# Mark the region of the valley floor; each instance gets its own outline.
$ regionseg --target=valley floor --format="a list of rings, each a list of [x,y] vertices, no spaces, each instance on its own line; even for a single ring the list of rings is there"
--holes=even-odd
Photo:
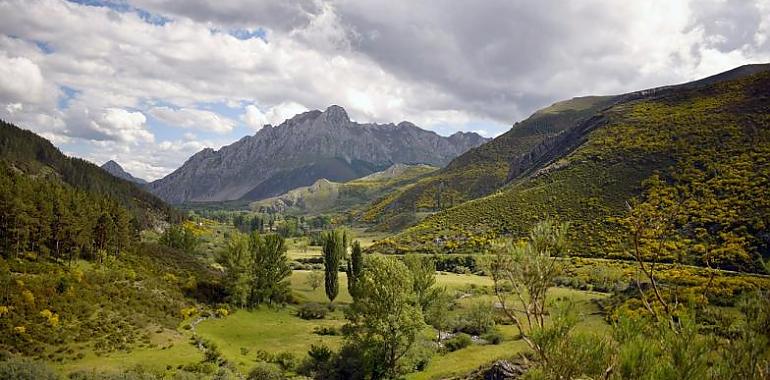
[[[83,359],[63,363],[57,366],[58,370],[64,373],[79,371],[121,371],[139,366],[153,372],[173,373],[174,369],[202,362],[203,354],[192,342],[192,337],[195,333],[201,338],[215,343],[225,359],[236,365],[240,372],[246,374],[258,361],[257,357],[261,355],[276,355],[287,353],[299,359],[305,355],[312,344],[322,343],[336,349],[342,342],[341,336],[323,336],[315,334],[314,330],[319,327],[329,327],[338,329],[346,322],[340,308],[322,320],[309,321],[299,318],[296,313],[298,304],[282,308],[263,307],[255,310],[239,310],[223,318],[213,318],[201,321],[195,327],[187,330],[183,327],[199,318],[195,316],[182,323],[177,331],[167,331],[154,337],[158,344],[156,348],[143,348],[97,356],[89,352]],[[424,371],[411,374],[408,379],[437,379],[467,373],[486,363],[513,356],[527,349],[522,341],[514,339],[516,332],[512,325],[499,326],[504,338],[500,344],[474,344],[469,347],[446,354],[436,353]],[[466,293],[455,312],[460,313],[478,299],[493,303],[495,298],[488,293],[492,283],[490,278],[482,276],[437,272],[437,285]],[[584,318],[579,327],[584,331],[592,331],[602,335],[608,331],[609,325],[604,321],[594,300],[606,297],[603,293],[560,288],[552,288],[550,297],[574,300]],[[305,282],[309,271],[298,270],[293,272],[291,282],[295,296],[302,302],[327,303],[323,288],[313,290]],[[346,276],[340,273],[340,293],[335,303],[339,305],[348,304],[351,300],[346,285]],[[436,332],[432,328],[425,331],[426,336],[435,337]]]

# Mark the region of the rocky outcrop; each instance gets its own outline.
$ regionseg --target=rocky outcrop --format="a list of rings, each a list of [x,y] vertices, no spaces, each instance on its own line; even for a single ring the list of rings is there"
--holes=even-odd
[[[564,156],[581,145],[586,140],[588,133],[607,122],[606,118],[603,114],[599,113],[598,114],[580,123],[574,127],[566,130],[556,135],[545,138],[530,151],[514,158],[510,163],[507,181],[510,181],[534,169],[542,167],[556,159]]]
[[[147,184],[147,182],[143,179],[135,177],[129,173],[124,170],[115,160],[109,160],[100,167],[115,177],[119,178],[142,185]]]
[[[529,367],[528,363],[518,360],[511,361],[507,360],[499,360],[486,367],[483,367],[465,376],[455,379],[458,380],[513,380],[521,378],[525,374]]]
[[[476,134],[459,132],[447,138],[422,129],[409,122],[394,124],[363,124],[351,121],[343,107],[331,106],[322,112],[317,110],[299,114],[275,127],[267,126],[259,131],[217,151],[206,149],[194,155],[178,169],[167,176],[148,185],[150,191],[171,203],[180,203],[192,201],[257,200],[275,196],[297,187],[309,186],[322,177],[335,182],[342,182],[368,175],[397,163],[443,166],[455,157],[489,140]]]

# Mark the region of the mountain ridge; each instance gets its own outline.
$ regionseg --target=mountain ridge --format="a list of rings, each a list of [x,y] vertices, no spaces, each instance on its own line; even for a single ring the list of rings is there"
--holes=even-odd
[[[550,151],[555,147],[565,148],[563,144],[570,136],[562,135],[570,130],[573,138],[577,138],[576,128],[604,110],[621,103],[658,96],[674,91],[692,90],[752,75],[770,70],[770,63],[743,65],[727,71],[689,82],[655,87],[617,95],[599,96],[581,96],[556,102],[549,106],[534,112],[529,118],[514,124],[510,130],[481,146],[470,150],[454,159],[445,167],[410,187],[372,205],[367,213],[366,222],[387,225],[388,219],[398,217],[403,214],[419,211],[440,211],[474,199],[489,195],[502,188],[516,176],[525,172],[528,166],[535,164],[534,159],[542,163],[546,152],[552,160],[559,153]]]
[[[320,178],[343,182],[382,170],[396,163],[444,166],[453,158],[473,147],[478,146],[489,140],[475,133],[456,133],[447,137],[420,128],[409,122],[381,124],[352,122],[343,107],[332,105],[324,111],[314,110],[296,115],[277,126],[266,126],[251,136],[246,136],[231,144],[216,150],[208,148],[194,154],[179,168],[167,176],[147,185],[150,191],[171,203],[236,200],[257,200],[279,195],[294,188],[310,185]]]
[[[766,225],[770,225],[770,207],[766,193],[770,171],[770,65],[758,65],[744,69],[740,68],[687,84],[634,92],[595,113],[590,117],[514,159],[508,174],[508,183],[494,194],[463,203],[434,214],[378,247],[385,251],[436,250],[453,252],[484,251],[496,239],[503,236],[522,237],[537,220],[548,218],[572,222],[570,233],[576,255],[611,258],[626,258],[628,203],[641,206],[641,210],[665,210],[678,204],[677,219],[666,229],[673,231],[670,244],[677,249],[664,254],[659,260],[668,261],[679,255],[688,263],[741,271],[764,272],[762,260],[770,256],[770,240]]]

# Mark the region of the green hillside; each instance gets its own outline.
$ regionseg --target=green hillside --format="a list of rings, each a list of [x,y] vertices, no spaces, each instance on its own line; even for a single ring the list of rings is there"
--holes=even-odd
[[[130,210],[140,227],[147,227],[158,219],[167,219],[176,217],[175,211],[157,197],[143,190],[133,183],[114,177],[96,165],[81,159],[69,157],[63,154],[52,143],[30,131],[0,120],[0,159],[17,170],[30,175],[60,182],[82,191],[113,199]]]
[[[271,212],[280,212],[294,215],[349,211],[357,213],[360,208],[394,190],[428,174],[434,172],[437,168],[426,165],[416,165],[396,164],[385,170],[343,183],[320,179],[310,186],[300,187],[279,196],[258,201],[252,203],[250,207],[256,211]]]
[[[537,154],[530,154],[532,166],[523,171],[497,194],[465,203],[429,217],[414,227],[379,245],[380,249],[401,251],[410,250],[437,250],[445,252],[478,251],[489,247],[493,239],[502,236],[522,236],[538,220],[552,218],[572,222],[573,255],[626,258],[628,230],[624,226],[627,200],[639,210],[651,210],[662,215],[677,209],[677,215],[668,227],[672,233],[666,252],[682,252],[686,262],[703,265],[707,262],[725,268],[764,272],[761,259],[770,256],[770,197],[767,192],[770,175],[770,73],[765,66],[754,66],[692,84],[630,94],[614,105],[597,113],[592,119],[565,133]]]
[[[556,103],[551,106],[537,112],[527,119],[514,125],[510,130],[492,141],[471,150],[454,159],[448,166],[422,179],[414,184],[399,190],[371,205],[365,214],[363,220],[370,223],[378,223],[382,226],[398,225],[393,219],[412,219],[412,215],[417,212],[431,212],[448,208],[469,200],[488,195],[501,187],[507,182],[510,163],[517,156],[527,152],[545,140],[577,124],[610,103],[614,97],[580,97]]]

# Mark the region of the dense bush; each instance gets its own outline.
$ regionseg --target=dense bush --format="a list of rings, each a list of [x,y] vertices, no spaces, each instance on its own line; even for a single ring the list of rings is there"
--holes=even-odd
[[[293,353],[287,352],[282,352],[276,355],[275,354],[274,363],[276,364],[284,371],[288,371],[293,370],[299,365],[299,361],[297,357]]]
[[[10,359],[8,360],[0,360],[0,379],[27,380],[58,380],[62,378],[52,369],[43,363],[19,359]]]
[[[503,334],[497,329],[492,329],[480,336],[482,337],[480,338],[491,344],[495,345],[500,344],[503,340]]]
[[[324,319],[329,309],[323,305],[311,302],[301,305],[297,311],[297,315],[301,318],[306,320],[319,319]]]
[[[281,380],[285,379],[285,378],[279,369],[274,366],[274,365],[266,363],[257,363],[255,367],[249,371],[248,378],[250,380]]]
[[[472,335],[479,336],[486,333],[492,329],[495,325],[494,315],[492,306],[489,302],[481,301],[476,301],[471,304],[459,318],[455,327],[455,331],[460,331]]]
[[[472,338],[467,334],[463,333],[459,333],[454,336],[443,341],[443,346],[446,351],[451,352],[459,350],[465,348],[469,346],[473,343]]]
[[[340,335],[340,330],[332,326],[317,326],[313,329],[313,333],[317,335],[328,336],[333,336]]]
[[[25,260],[0,260],[0,301],[8,310],[1,313],[0,330],[12,332],[0,334],[0,348],[14,353],[57,361],[77,359],[77,353],[57,348],[75,344],[88,344],[98,356],[118,350],[130,351],[138,346],[146,346],[149,335],[148,325],[153,324],[165,329],[176,329],[183,317],[182,310],[190,308],[195,302],[186,296],[200,292],[196,289],[200,284],[215,283],[218,276],[195,258],[176,250],[155,244],[136,244],[130,253],[105,261],[102,265],[65,267],[52,262]],[[167,273],[178,279],[196,278],[192,288],[184,288],[175,282],[169,282]],[[27,273],[22,281],[17,281],[6,274],[13,273]]]

